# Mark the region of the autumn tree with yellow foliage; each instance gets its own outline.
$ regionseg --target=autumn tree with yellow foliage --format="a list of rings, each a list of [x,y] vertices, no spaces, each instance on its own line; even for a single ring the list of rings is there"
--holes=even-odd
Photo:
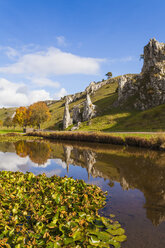
[[[40,124],[46,121],[50,118],[50,114],[49,109],[45,103],[43,102],[38,102],[29,106],[28,108],[24,107],[19,107],[16,111],[16,113],[13,119],[14,124],[15,123],[18,123],[21,127],[32,126],[37,126],[40,130]]]
[[[46,121],[50,118],[51,115],[50,114],[49,109],[45,103],[43,102],[38,102],[36,103],[35,103],[29,106],[28,111],[29,118],[29,122],[31,126],[37,126],[40,130],[40,124]]]
[[[13,119],[13,123],[17,123],[18,125],[22,127],[26,127],[28,124],[29,119],[28,117],[27,108],[25,107],[20,107],[16,109],[16,111],[15,115]]]

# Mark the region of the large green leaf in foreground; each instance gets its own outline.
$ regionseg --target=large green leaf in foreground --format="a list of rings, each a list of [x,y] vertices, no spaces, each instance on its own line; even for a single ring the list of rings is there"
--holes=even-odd
[[[17,248],[22,247],[47,247],[51,248],[62,247],[71,247],[80,248],[85,247],[89,248],[94,247],[120,247],[120,245],[126,238],[124,232],[119,223],[105,218],[98,215],[98,209],[102,207],[105,203],[105,195],[98,186],[88,185],[82,180],[73,180],[75,179],[65,177],[63,178],[55,176],[48,178],[45,174],[36,176],[31,173],[12,172],[2,171],[0,174],[0,247],[13,247]]]

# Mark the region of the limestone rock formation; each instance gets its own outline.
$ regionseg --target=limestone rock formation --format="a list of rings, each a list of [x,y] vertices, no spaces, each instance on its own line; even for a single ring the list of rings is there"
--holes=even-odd
[[[120,102],[124,102],[129,97],[134,95],[138,89],[136,84],[134,83],[133,85],[133,79],[136,83],[136,80],[137,76],[135,75],[125,75],[121,76],[118,80],[118,99]]]
[[[154,67],[159,67],[159,69],[163,69],[164,74],[165,72],[165,68],[161,68],[164,66],[158,63],[163,63],[165,66],[165,43],[161,43],[155,40],[157,39],[154,38],[149,41],[149,42],[144,48],[144,62],[142,70],[143,73],[147,72]]]
[[[73,123],[76,123],[77,125],[77,123],[82,121],[82,117],[81,112],[79,106],[80,105],[77,105],[73,107]]]
[[[84,92],[78,92],[80,93],[76,93],[72,95],[68,95],[63,97],[62,99],[61,97],[61,100],[65,100],[65,102],[67,98],[68,104],[71,103],[72,103],[83,98],[85,98],[86,93]]]
[[[97,83],[93,81],[94,82],[91,82],[87,88],[85,90],[86,93],[89,94],[93,94],[99,89],[105,85],[111,82],[109,81],[111,80],[105,80],[101,82],[97,82]]]
[[[165,43],[160,43],[154,39],[151,39],[148,44],[144,48],[144,52],[143,56],[144,60],[144,63],[141,74],[132,76],[126,75],[122,76],[119,80],[118,95],[118,101],[121,105],[127,101],[129,97],[133,97],[133,101],[135,109],[145,110],[158,105],[165,103]]]
[[[72,125],[73,121],[71,117],[70,116],[69,110],[69,106],[67,98],[66,99],[64,112],[63,123],[63,129],[65,129],[69,126]]]
[[[78,122],[76,125],[71,128],[71,132],[72,131],[78,130],[81,124],[81,122]]]
[[[83,121],[87,121],[94,117],[96,114],[96,109],[95,105],[92,104],[89,94],[87,94],[86,99],[86,101],[84,103],[84,107],[82,115]]]

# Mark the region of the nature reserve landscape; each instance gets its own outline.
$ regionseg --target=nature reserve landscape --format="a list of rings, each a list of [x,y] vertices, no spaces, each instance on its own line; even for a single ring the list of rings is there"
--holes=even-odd
[[[0,247],[5,248],[95,248],[165,248],[165,41],[164,18],[165,4],[163,0],[137,0],[133,1],[89,0],[27,0],[0,0],[0,14],[1,18],[0,31]]]

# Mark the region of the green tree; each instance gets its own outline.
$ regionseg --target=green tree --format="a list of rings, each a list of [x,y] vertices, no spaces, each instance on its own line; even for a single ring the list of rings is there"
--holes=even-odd
[[[108,72],[106,75],[108,78],[109,80],[112,76],[112,72]]]
[[[13,125],[12,120],[12,118],[8,116],[7,116],[4,121],[3,123],[3,127],[4,126],[8,128],[12,126]]]

